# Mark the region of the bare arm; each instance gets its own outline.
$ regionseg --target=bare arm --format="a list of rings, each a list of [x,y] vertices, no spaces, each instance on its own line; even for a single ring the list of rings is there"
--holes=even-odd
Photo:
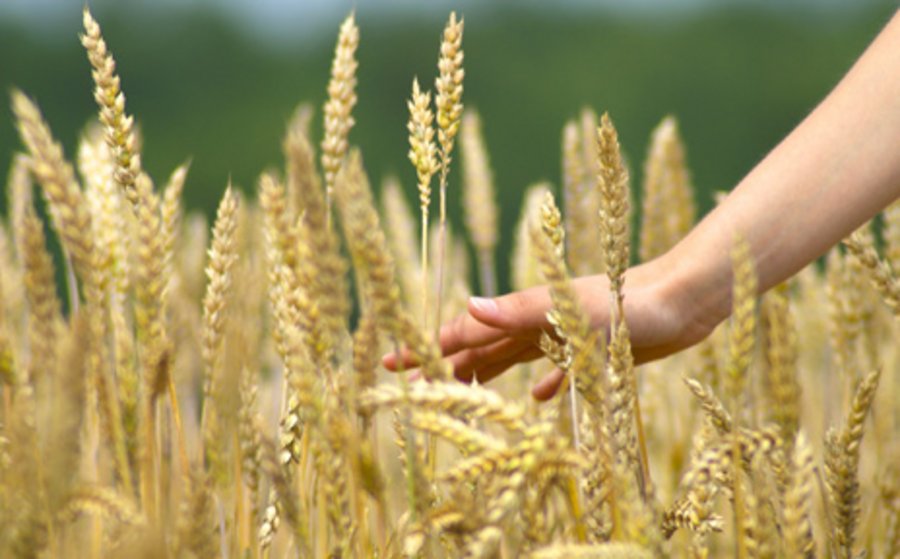
[[[761,292],[792,276],[900,196],[900,16],[896,14],[849,72],[821,104],[741,181],[728,197],[668,253],[655,260],[629,270],[626,275],[625,312],[632,334],[632,346],[637,362],[656,359],[693,345],[709,334],[730,313],[731,285],[731,251],[736,234],[748,241],[757,266]],[[461,378],[489,379],[514,364],[540,356],[535,344],[541,330],[549,329],[545,316],[550,307],[549,291],[544,286],[491,299],[471,299],[468,312],[443,325],[440,344]],[[597,328],[607,327],[608,317],[605,276],[593,276],[576,279],[576,287]],[[561,380],[557,373],[535,387],[534,393],[537,398],[550,398]],[[392,356],[386,356],[385,365],[392,369],[396,364]]]
[[[745,177],[723,203],[706,217],[667,257],[683,264],[685,288],[694,292],[693,301],[702,305],[717,322],[727,317],[730,304],[730,266],[728,255],[737,232],[749,240],[757,265],[760,289],[764,291],[790,277],[875,215],[900,195],[900,16],[895,16],[839,84],[806,119]]]

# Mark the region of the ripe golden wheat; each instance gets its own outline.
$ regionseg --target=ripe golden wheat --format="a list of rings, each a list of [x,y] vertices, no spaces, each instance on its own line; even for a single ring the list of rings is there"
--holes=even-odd
[[[554,306],[541,345],[547,359],[518,366],[488,387],[456,381],[435,340],[435,323],[462,310],[470,292],[467,249],[446,225],[446,188],[459,132],[468,232],[474,244],[482,292],[493,292],[497,210],[480,115],[463,111],[463,21],[451,15],[442,38],[434,91],[412,84],[409,155],[421,202],[421,232],[396,178],[386,180],[380,215],[358,150],[351,147],[359,33],[352,15],[340,27],[320,144],[310,137],[311,108],[302,106],[288,125],[284,142],[285,169],[262,174],[254,197],[226,187],[212,228],[197,214],[182,215],[181,192],[191,187],[187,166],[178,167],[160,190],[141,167],[141,145],[126,107],[116,64],[94,19],[86,9],[82,39],[92,70],[99,117],[82,135],[75,172],[33,100],[14,90],[12,104],[24,151],[14,157],[8,183],[9,213],[0,234],[0,546],[1,557],[597,557],[895,557],[900,556],[900,356],[897,317],[900,310],[900,202],[884,211],[881,255],[870,224],[831,252],[823,275],[814,266],[760,298],[747,245],[734,247],[734,316],[698,347],[638,369],[633,364],[621,294],[631,253],[649,260],[678,242],[695,220],[693,193],[676,122],[668,116],[654,133],[646,164],[640,246],[630,249],[631,185],[612,120],[587,110],[563,129],[562,209],[545,184],[529,190],[512,262],[515,288],[549,283]],[[571,282],[572,274],[607,273],[612,307],[609,339],[592,329]],[[412,352],[425,381],[384,373],[377,356],[405,348]],[[566,375],[564,391],[540,406],[526,396],[530,383],[557,367]],[[438,175],[439,220],[431,230],[428,213],[433,176]],[[54,276],[62,267],[71,304],[65,315]],[[61,240],[62,257],[55,260],[47,247],[47,227]],[[47,211],[35,206],[35,184]]]

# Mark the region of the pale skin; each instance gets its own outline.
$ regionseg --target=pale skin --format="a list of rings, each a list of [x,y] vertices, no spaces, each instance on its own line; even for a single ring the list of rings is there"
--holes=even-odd
[[[900,12],[896,14],[831,93],[734,188],[723,203],[706,216],[685,238],[663,256],[626,271],[624,308],[637,364],[667,356],[699,342],[730,314],[732,273],[730,254],[737,235],[748,241],[756,266],[761,293],[789,278],[900,197]],[[551,331],[546,315],[551,306],[548,287],[542,286],[490,299],[472,297],[467,312],[446,323],[440,331],[440,346],[460,380],[489,380],[515,364],[539,358],[538,340],[541,331]],[[609,314],[608,282],[604,275],[580,277],[573,282],[595,328],[607,329]],[[537,383],[531,392],[539,401],[553,397],[564,378],[558,369]],[[395,371],[398,362],[392,353],[383,358],[384,366]]]

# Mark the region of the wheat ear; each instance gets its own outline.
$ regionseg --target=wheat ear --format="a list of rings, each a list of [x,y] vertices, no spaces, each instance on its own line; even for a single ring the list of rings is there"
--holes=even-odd
[[[830,429],[826,434],[825,459],[825,475],[832,520],[832,542],[836,556],[849,559],[854,556],[853,549],[856,529],[860,515],[858,467],[865,420],[872,406],[881,375],[880,369],[876,369],[861,380],[856,388],[847,418],[841,430]]]
[[[494,254],[497,242],[498,210],[496,202],[494,181],[482,130],[481,119],[478,113],[467,109],[462,118],[460,141],[463,168],[463,197],[467,227],[478,255],[479,273],[483,295],[490,297],[496,295],[496,284]]]
[[[59,353],[60,361],[66,365],[53,372],[47,383],[50,390],[55,394],[52,411],[43,426],[42,456],[36,466],[42,478],[41,488],[49,513],[54,513],[62,508],[73,485],[76,481],[81,452],[81,425],[86,412],[87,360],[90,344],[88,337],[90,333],[85,314],[79,313],[70,318],[69,327],[64,333]],[[51,549],[57,543],[53,541],[54,528],[50,526]]]
[[[755,309],[757,282],[750,247],[744,239],[738,237],[732,252],[733,271],[732,304],[732,320],[729,331],[729,360],[724,384],[731,408],[732,417],[735,425],[739,425],[744,402],[748,371],[755,339]],[[733,485],[733,508],[735,519],[735,529],[737,533],[744,534],[747,528],[744,523],[752,520],[747,518],[741,479],[740,461],[734,457],[731,462]],[[741,456],[739,430],[733,428],[730,434],[732,457]],[[735,543],[737,555],[742,559],[747,556],[746,539],[738,536]]]
[[[535,551],[527,557],[531,559],[648,559],[654,556],[653,551],[635,543],[606,543],[593,545],[555,544]]]
[[[462,421],[447,415],[429,410],[414,410],[411,415],[411,426],[420,431],[430,433],[446,440],[468,455],[488,451],[496,451],[506,448],[506,444],[501,440],[487,433],[474,428]]]
[[[321,160],[325,178],[327,215],[330,221],[330,210],[336,176],[348,149],[348,135],[355,122],[351,112],[357,101],[356,92],[356,72],[358,65],[355,55],[359,42],[359,31],[355,22],[355,17],[352,12],[345,19],[340,28],[331,69],[331,78],[327,88],[328,98],[323,110],[324,118],[324,136],[321,146],[322,151]]]
[[[204,364],[204,381],[203,385],[204,403],[201,419],[201,429],[203,433],[206,460],[214,465],[218,458],[216,450],[220,444],[216,437],[214,410],[222,356],[222,345],[226,322],[232,282],[231,270],[237,258],[237,247],[235,238],[238,222],[238,198],[229,184],[219,205],[213,231],[213,236],[206,273],[209,280],[203,302],[202,356]]]
[[[56,342],[61,324],[61,304],[56,294],[55,271],[52,259],[46,247],[43,225],[32,206],[27,206],[23,215],[17,225],[21,242],[20,255],[23,260],[25,291],[29,309],[28,326],[30,354],[27,381],[33,383],[41,380],[39,376],[51,374],[56,370]]]
[[[448,382],[436,382],[426,385],[422,383],[410,383],[407,390],[397,386],[381,384],[362,393],[360,397],[360,409],[369,410],[406,404],[418,408],[433,409],[460,419],[477,419],[496,423],[511,431],[522,433],[526,428],[523,407],[506,400],[494,392],[476,385],[468,386],[452,381]]]
[[[550,292],[554,310],[549,317],[555,329],[571,348],[572,361],[569,370],[577,387],[597,417],[605,417],[603,406],[602,363],[598,354],[598,335],[591,330],[589,320],[573,287],[564,264],[562,250],[564,234],[559,213],[551,194],[547,191],[541,210],[541,227],[531,225],[531,240],[542,269],[544,280],[550,284]]]
[[[699,400],[701,408],[718,434],[723,435],[732,431],[733,424],[731,415],[710,387],[701,383],[697,380],[692,378],[683,377],[683,380],[693,395]]]
[[[434,117],[430,108],[431,98],[430,92],[421,92],[418,82],[415,78],[412,87],[412,98],[407,102],[410,115],[408,125],[410,150],[407,155],[417,173],[421,220],[421,252],[423,328],[428,328],[429,287],[428,264],[429,209],[431,196],[431,180],[438,167],[436,156],[436,146],[433,139],[434,131],[432,124]]]
[[[120,524],[131,527],[142,527],[146,525],[146,520],[135,507],[133,502],[126,496],[105,487],[93,486],[80,486],[75,488],[70,492],[66,503],[59,513],[60,519],[64,521],[71,519],[77,515],[84,513],[93,514],[113,519]]]
[[[520,290],[541,284],[541,277],[540,266],[536,257],[534,247],[531,241],[530,231],[534,216],[538,215],[542,204],[550,187],[545,183],[539,183],[530,186],[525,193],[524,202],[516,229],[511,268],[512,283],[513,289]]]
[[[615,339],[617,330],[624,328],[627,337],[623,304],[624,299],[623,290],[625,271],[630,263],[629,192],[629,177],[622,158],[617,132],[608,114],[604,112],[597,133],[597,155],[596,159],[599,208],[600,243],[607,275],[610,283],[610,337]],[[626,391],[632,409],[623,420],[628,424],[634,424],[638,452],[639,474],[639,485],[642,496],[646,497],[651,480],[636,376],[632,367],[624,366],[618,373],[623,375],[621,388]],[[611,362],[623,364],[630,360],[630,356],[624,357],[624,352],[630,353],[630,343],[622,337],[616,347],[609,346]],[[619,358],[613,358],[613,350],[619,353]]]
[[[174,264],[176,247],[182,222],[183,212],[181,198],[190,164],[184,163],[176,168],[172,173],[163,191],[163,197],[160,205],[161,229],[163,257],[161,283],[165,286],[166,308],[171,308],[174,292]],[[167,374],[166,390],[169,397],[170,409],[176,433],[182,477],[188,476],[190,467],[180,406],[175,385],[174,374]]]
[[[279,288],[290,313],[289,320],[298,323],[302,330],[304,344],[310,356],[322,370],[330,370],[329,358],[333,344],[333,338],[325,330],[323,321],[318,320],[322,315],[316,288],[317,273],[310,231],[303,220],[293,221],[288,212],[285,188],[266,172],[260,179],[260,201],[264,214],[264,229],[268,244],[274,249],[270,256],[270,275]]]
[[[450,17],[444,29],[438,64],[439,74],[435,84],[435,99],[440,155],[439,207],[440,215],[438,241],[437,284],[436,299],[436,314],[435,329],[439,329],[441,322],[441,309],[442,305],[444,264],[446,248],[446,191],[451,160],[451,154],[458,131],[463,108],[462,101],[464,71],[462,66],[463,60],[462,40],[464,24],[463,20],[457,21],[455,12],[451,12]]]
[[[864,235],[859,230],[844,241],[844,245],[863,267],[868,275],[871,283],[876,289],[895,316],[900,315],[900,280],[888,261],[880,258],[877,252],[871,235]]]
[[[812,506],[814,475],[814,468],[812,450],[804,434],[800,432],[797,437],[792,458],[792,470],[784,501],[784,540],[786,552],[792,557],[801,557],[809,559],[815,556],[815,545],[812,529]]]
[[[600,197],[600,243],[606,263],[606,273],[610,281],[610,290],[614,295],[613,322],[623,319],[622,309],[624,274],[629,262],[629,210],[628,175],[622,161],[617,132],[608,114],[604,113],[601,118],[601,124],[597,132],[598,186]]]
[[[164,238],[163,247],[165,255],[164,263],[165,275],[167,279],[167,285],[172,281],[173,265],[178,234],[181,225],[183,213],[182,201],[182,195],[190,163],[185,163],[175,168],[163,190],[163,196],[161,206],[161,213],[163,234]]]
[[[638,482],[642,487],[643,481],[640,469],[640,457],[635,426],[634,405],[635,395],[632,388],[632,379],[634,368],[627,325],[623,320],[613,327],[612,338],[608,346],[608,360],[607,364],[608,380],[608,401],[610,424],[617,463],[627,471],[636,473]]]
[[[58,217],[59,232],[66,250],[71,257],[77,273],[82,282],[88,282],[94,270],[94,244],[92,236],[91,216],[70,164],[64,158],[61,146],[55,141],[37,106],[18,90],[12,90],[13,111],[17,119],[17,125],[21,139],[28,149],[31,156],[31,170],[42,187],[53,209],[51,213]]]
[[[548,317],[558,336],[565,340],[565,346],[560,348],[569,377],[570,401],[573,438],[577,452],[583,452],[577,422],[579,416],[575,394],[577,389],[588,404],[589,415],[599,424],[603,423],[606,413],[604,409],[604,391],[601,373],[603,369],[601,344],[597,332],[591,329],[589,320],[580,304],[565,266],[564,244],[565,232],[561,223],[561,216],[552,196],[548,191],[541,209],[541,227],[532,226],[531,240],[542,269],[545,281],[549,282],[553,308]],[[604,432],[597,432],[595,436],[601,439],[595,453],[602,463],[597,469],[604,469],[613,465],[604,461],[611,455],[605,450],[610,441]],[[577,491],[570,491],[572,505],[579,511],[584,498],[582,491],[585,484],[580,478]],[[579,512],[576,529],[581,541],[587,539]],[[545,334],[543,346],[553,345]]]
[[[417,308],[423,300],[420,266],[421,259],[417,236],[415,219],[398,180],[393,177],[387,177],[382,184],[382,214],[385,220],[386,231],[392,252],[396,257],[397,269],[405,303],[417,317],[421,309]]]
[[[336,196],[348,245],[355,264],[356,272],[369,292],[367,297],[372,303],[372,309],[379,327],[390,334],[394,339],[404,343],[420,365],[425,376],[430,379],[449,379],[452,374],[449,364],[441,359],[440,349],[431,337],[415,326],[413,319],[402,305],[399,287],[396,282],[393,260],[373,202],[369,184],[364,172],[359,154],[354,151],[350,155],[339,176]]]
[[[299,110],[298,115],[289,127],[284,143],[284,149],[287,162],[287,177],[289,198],[287,202],[286,215],[293,219],[299,235],[301,229],[306,233],[309,246],[316,258],[310,258],[307,264],[314,271],[310,287],[314,294],[313,298],[321,311],[319,320],[324,338],[333,348],[347,331],[347,317],[350,307],[347,283],[347,264],[341,253],[339,240],[332,225],[326,195],[322,188],[321,179],[315,168],[315,156],[313,147],[309,140],[307,126],[302,122],[305,117]]]
[[[733,408],[733,415],[739,410],[745,394],[747,374],[751,361],[755,338],[756,323],[755,318],[757,281],[749,245],[742,239],[737,239],[732,253],[733,271],[734,277],[732,295],[732,315],[729,333],[729,360],[725,380],[726,392]]]
[[[111,435],[117,471],[124,485],[130,489],[131,482],[118,399],[114,395],[104,356],[105,323],[102,318],[103,299],[102,272],[98,267],[91,215],[85,198],[75,179],[71,165],[64,158],[61,146],[54,139],[37,106],[18,90],[12,90],[12,102],[20,137],[28,149],[32,162],[32,172],[40,184],[49,202],[51,215],[58,216],[58,232],[65,251],[71,258],[75,271],[83,286],[84,296],[90,313],[88,320],[91,330],[90,370],[99,386],[99,398],[104,419]]]
[[[604,268],[604,255],[602,251],[595,250],[596,234],[599,228],[599,199],[596,185],[596,157],[592,151],[590,162],[586,161],[581,131],[578,121],[569,121],[563,129],[562,152],[562,186],[564,206],[566,218],[567,257],[568,263],[574,275],[579,276],[602,272]],[[591,139],[596,129],[596,115],[586,117],[590,122]],[[591,114],[587,109],[584,114]]]
[[[766,293],[761,306],[761,320],[764,331],[766,374],[764,378],[764,385],[769,406],[769,416],[781,429],[781,435],[787,441],[793,441],[799,428],[800,420],[800,386],[797,376],[797,360],[798,356],[796,327],[791,312],[786,283]]]
[[[886,552],[885,557],[896,557],[900,556],[900,492],[900,469],[895,466],[889,468],[886,481],[882,484],[881,493],[882,500],[888,511],[888,517],[885,523],[885,538],[886,544],[885,548]]]
[[[316,167],[316,160],[310,140],[311,136],[311,126],[314,115],[313,107],[309,104],[304,102],[299,104],[289,120],[283,140],[282,147],[287,169],[288,211],[290,215],[297,217],[301,203],[301,194],[300,189],[307,186],[301,183],[308,181],[313,181],[317,190],[322,188],[321,179]]]
[[[198,469],[191,472],[186,492],[181,507],[176,531],[177,535],[176,548],[179,555],[210,558],[220,556],[221,550],[218,539],[218,533],[214,497],[210,485],[210,481],[204,473]]]
[[[168,384],[169,350],[164,321],[165,310],[163,294],[167,283],[165,272],[164,234],[160,213],[160,203],[147,176],[142,173],[139,146],[133,127],[133,118],[125,113],[125,98],[122,92],[114,58],[108,50],[100,28],[86,7],[82,16],[85,32],[81,39],[92,67],[92,76],[96,86],[94,96],[100,110],[99,118],[106,130],[106,140],[115,157],[114,179],[122,188],[134,208],[138,225],[138,263],[136,289],[137,304],[135,311],[139,340],[142,346],[141,361],[143,389],[142,406],[143,439],[142,452],[142,496],[145,507],[151,506],[152,464],[155,443],[153,431],[155,400]],[[155,514],[149,514],[152,521]]]
[[[883,220],[883,228],[882,232],[884,243],[885,258],[893,270],[900,270],[900,200],[897,200],[888,206],[882,214]]]
[[[121,235],[118,225],[120,199],[117,186],[113,179],[114,163],[110,151],[103,138],[103,129],[99,124],[91,123],[79,141],[77,155],[77,166],[84,184],[84,194],[90,209],[94,231],[99,268],[103,270],[102,286],[105,291],[107,286],[117,280],[116,269],[120,264],[122,253],[121,248],[124,243],[116,237]]]
[[[640,256],[642,261],[648,261],[664,253],[689,231],[695,219],[694,197],[685,161],[684,146],[679,134],[677,123],[673,116],[666,116],[653,132],[644,169],[643,202],[643,217],[640,235]]]
[[[100,120],[106,129],[106,140],[113,152],[116,162],[115,181],[122,186],[130,200],[136,204],[136,182],[141,172],[141,162],[136,139],[133,129],[133,118],[125,113],[125,97],[121,90],[120,79],[116,72],[116,63],[101,34],[100,27],[86,6],[83,12],[83,22],[85,34],[81,36],[81,42],[86,50],[92,69],[92,75],[95,86],[94,97],[100,109]]]
[[[852,379],[856,365],[855,342],[860,336],[862,319],[860,294],[858,288],[861,279],[851,277],[851,271],[848,262],[850,257],[834,247],[828,254],[826,261],[826,289],[828,306],[827,311],[828,320],[827,324],[832,348],[835,354],[835,363],[838,371],[844,379]]]

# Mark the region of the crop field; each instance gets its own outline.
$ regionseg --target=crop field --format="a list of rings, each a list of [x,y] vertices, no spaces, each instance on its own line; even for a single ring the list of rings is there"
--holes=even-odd
[[[359,33],[352,13],[340,27],[324,108],[301,104],[283,134],[283,168],[264,170],[250,194],[225,184],[214,222],[183,210],[182,192],[192,187],[188,162],[157,182],[141,168],[142,140],[123,93],[129,69],[118,68],[97,23],[86,9],[82,35],[99,115],[82,133],[76,154],[64,154],[34,99],[15,89],[10,99],[21,143],[8,175],[6,214],[0,238],[0,557],[391,558],[900,557],[900,201],[788,282],[758,296],[754,264],[745,243],[734,246],[732,314],[706,341],[673,356],[636,367],[622,297],[630,263],[657,258],[682,238],[698,220],[685,151],[674,117],[664,117],[648,142],[643,185],[631,184],[612,117],[586,109],[564,128],[560,187],[545,183],[530,186],[516,232],[499,232],[490,159],[481,131],[483,116],[464,108],[464,21],[452,13],[435,48],[435,79],[410,80],[409,133],[407,183],[417,183],[415,196],[387,177],[375,198],[360,150],[352,146]],[[511,262],[514,289],[548,284],[553,304],[538,360],[516,365],[487,384],[460,381],[436,340],[439,324],[465,312],[470,294],[495,294],[499,235],[516,235]],[[571,278],[602,273],[609,278],[610,325],[592,329]],[[466,228],[453,231],[445,218],[449,174],[461,176]],[[547,402],[536,402],[528,392],[535,381],[557,368],[564,374],[563,387]],[[386,372],[381,355],[407,351],[416,371]],[[633,219],[635,190],[641,189],[641,223]],[[323,138],[310,137],[313,118],[323,121]]]

